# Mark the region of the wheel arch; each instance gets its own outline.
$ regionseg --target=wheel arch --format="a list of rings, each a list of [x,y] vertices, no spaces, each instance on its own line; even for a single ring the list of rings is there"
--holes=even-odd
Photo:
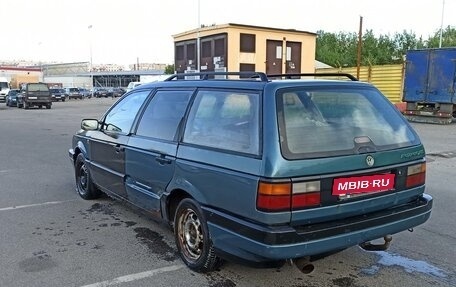
[[[74,162],[76,162],[76,160],[79,154],[83,153],[84,158],[88,159],[88,153],[86,148],[84,144],[80,141],[79,140],[76,146],[75,145],[73,157]]]
[[[191,198],[195,200],[195,198],[191,196],[188,192],[182,189],[178,188],[172,190],[169,194],[162,198],[162,207],[164,207],[162,213],[162,217],[168,222],[172,224],[174,220],[174,216],[177,209],[177,207],[182,200],[186,198]]]

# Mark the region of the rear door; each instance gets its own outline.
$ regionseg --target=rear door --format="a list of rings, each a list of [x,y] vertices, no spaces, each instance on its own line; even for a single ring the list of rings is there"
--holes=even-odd
[[[135,133],[130,139],[128,147],[126,150],[126,190],[129,201],[140,207],[152,212],[160,212],[160,197],[165,191],[174,174],[176,154],[178,145],[177,140],[178,130],[181,124],[190,98],[193,92],[192,90],[158,90],[147,105],[139,121],[137,129]]]
[[[456,103],[455,93],[456,85],[456,49],[437,49],[430,51],[429,78],[429,87],[427,101],[441,103]]]
[[[404,83],[404,100],[408,102],[422,102],[426,100],[426,95],[428,92],[427,84],[428,85],[429,57],[429,50],[417,50],[415,51],[410,51],[407,55],[406,67]]]

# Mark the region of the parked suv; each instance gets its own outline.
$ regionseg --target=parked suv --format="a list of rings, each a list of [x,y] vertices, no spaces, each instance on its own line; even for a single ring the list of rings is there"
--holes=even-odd
[[[424,223],[431,215],[432,197],[424,193],[426,168],[425,151],[419,137],[397,109],[371,84],[359,82],[352,76],[346,75],[354,81],[337,80],[301,79],[305,74],[267,76],[262,73],[243,73],[206,73],[191,75],[202,79],[185,80],[185,75],[174,75],[162,82],[144,84],[126,94],[99,119],[83,119],[80,132],[74,135],[69,155],[75,169],[76,189],[83,199],[97,198],[103,192],[131,203],[160,217],[173,227],[178,252],[187,266],[198,272],[208,272],[218,267],[222,258],[261,266],[292,259],[304,273],[314,269],[310,259],[333,253],[358,244],[366,250],[384,250],[390,245],[391,235]],[[369,242],[383,237],[384,243]]]
[[[41,108],[44,106],[48,109],[51,109],[52,103],[52,99],[50,91],[46,83],[27,83],[22,85],[21,92],[17,96],[17,107],[27,109],[34,106]]]

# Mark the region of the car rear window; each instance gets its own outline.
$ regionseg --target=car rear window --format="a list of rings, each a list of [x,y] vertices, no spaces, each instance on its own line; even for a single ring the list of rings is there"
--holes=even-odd
[[[419,144],[419,140],[414,132],[410,129],[408,124],[383,95],[377,89],[368,87],[358,88],[352,88],[343,87],[311,88],[296,88],[279,90],[276,97],[282,154],[288,159],[315,158],[374,152],[394,149]]]
[[[33,84],[28,84],[28,90],[32,92],[37,91],[49,91],[49,89],[47,85],[45,84],[35,84],[31,83]]]

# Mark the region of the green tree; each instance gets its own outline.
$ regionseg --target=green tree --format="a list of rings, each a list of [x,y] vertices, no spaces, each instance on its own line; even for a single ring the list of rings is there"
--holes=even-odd
[[[402,63],[406,52],[411,49],[436,48],[439,46],[440,36],[440,30],[438,30],[425,41],[422,37],[417,38],[416,34],[411,31],[404,31],[391,35],[382,35],[376,36],[372,30],[366,30],[362,38],[362,44],[361,65],[378,65]],[[354,33],[341,32],[337,33],[331,33],[322,31],[318,31],[316,45],[316,59],[329,65],[336,67],[356,66],[357,62],[357,55],[358,35]],[[456,31],[455,27],[448,26],[442,33],[442,47],[456,47]]]
[[[167,74],[173,74],[175,73],[174,64],[170,64],[172,65],[167,65],[165,68],[165,69],[164,73]]]
[[[456,29],[455,27],[447,26],[442,32],[442,47],[456,47]],[[439,47],[440,39],[440,30],[438,30],[428,39],[426,47],[429,48],[437,48]]]

